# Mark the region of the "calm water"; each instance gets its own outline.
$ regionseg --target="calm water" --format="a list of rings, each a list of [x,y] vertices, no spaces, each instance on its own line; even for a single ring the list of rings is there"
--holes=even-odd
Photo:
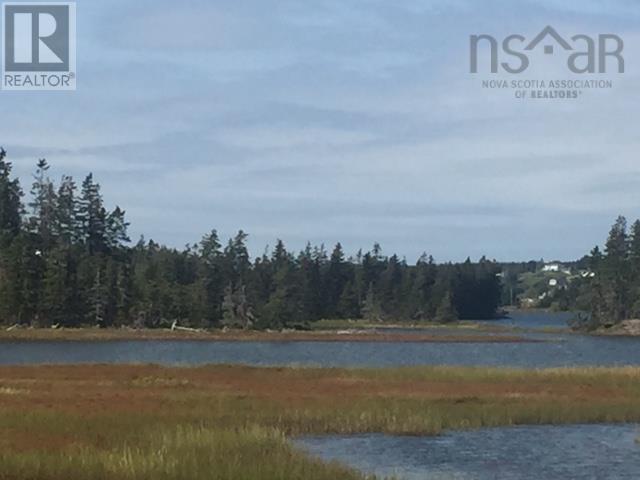
[[[640,338],[612,338],[562,334],[530,334],[537,338],[549,341],[545,343],[477,344],[444,343],[306,342],[257,342],[253,343],[231,342],[167,341],[126,341],[95,343],[85,342],[0,343],[0,364],[83,363],[154,363],[172,365],[188,365],[230,363],[256,365],[368,366],[373,367],[423,365],[477,365],[539,368],[565,366],[605,366],[640,365]],[[561,325],[567,315],[519,314],[513,321],[516,326]]]
[[[602,479],[635,480],[640,479],[640,447],[634,440],[640,433],[639,427],[626,425],[582,425],[578,426],[544,426],[499,428],[451,433],[436,437],[400,437],[380,435],[305,438],[297,441],[299,446],[314,455],[329,461],[335,460],[367,473],[383,477],[394,475],[403,480],[495,480],[499,479],[520,480],[598,480]]]
[[[510,313],[509,317],[490,322],[493,324],[510,327],[516,327],[528,329],[545,328],[566,328],[570,320],[575,317],[575,313],[569,312],[550,313],[544,312],[519,312]]]

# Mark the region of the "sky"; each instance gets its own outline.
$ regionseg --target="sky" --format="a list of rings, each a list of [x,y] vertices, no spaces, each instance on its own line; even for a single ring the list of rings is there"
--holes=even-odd
[[[456,261],[483,256],[500,260],[577,259],[603,240],[616,216],[640,217],[639,98],[640,3],[635,0],[406,0],[398,3],[385,0],[236,0],[139,0],[77,1],[77,92],[0,92],[0,139],[27,191],[37,158],[48,158],[53,179],[70,173],[79,181],[90,171],[101,184],[107,205],[125,208],[134,240],[141,235],[177,248],[195,242],[214,227],[225,239],[241,229],[249,233],[250,250],[257,255],[281,238],[290,249],[301,249],[308,241],[330,247],[339,240],[349,254],[379,242],[386,254],[397,253],[412,263],[424,251],[441,261]],[[501,39],[514,32],[531,39],[549,24],[563,35],[613,33],[625,40],[626,72],[582,77],[612,79],[613,89],[586,91],[577,100],[517,100],[511,91],[482,89],[481,79],[568,79],[563,55],[543,58],[534,51],[531,69],[519,75],[469,73],[469,35],[485,33]]]

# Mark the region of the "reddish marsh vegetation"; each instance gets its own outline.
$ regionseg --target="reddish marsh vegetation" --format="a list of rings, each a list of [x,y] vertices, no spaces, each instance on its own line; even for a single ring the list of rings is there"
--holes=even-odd
[[[436,434],[445,429],[520,424],[545,424],[640,421],[640,368],[605,369],[562,369],[538,371],[429,367],[398,369],[310,369],[215,366],[192,368],[167,368],[155,366],[97,366],[0,367],[0,479],[134,479],[213,478],[249,478],[359,478],[356,474],[338,466],[321,464],[291,449],[285,436],[303,434],[379,432],[402,434]]]

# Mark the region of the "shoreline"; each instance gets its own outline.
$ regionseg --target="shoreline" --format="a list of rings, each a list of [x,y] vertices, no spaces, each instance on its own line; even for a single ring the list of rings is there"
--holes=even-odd
[[[640,320],[636,319],[628,319],[608,328],[599,328],[592,333],[597,336],[619,337],[640,338]]]
[[[214,342],[366,342],[393,343],[543,343],[543,340],[532,339],[516,334],[491,334],[473,333],[448,334],[404,333],[388,331],[390,327],[381,327],[388,329],[383,332],[371,329],[354,330],[288,331],[283,332],[265,331],[218,330],[210,331],[174,331],[167,329],[101,329],[89,328],[67,329],[15,329],[10,331],[0,330],[0,343],[21,342],[46,342],[50,341],[71,342],[151,341],[187,341]]]

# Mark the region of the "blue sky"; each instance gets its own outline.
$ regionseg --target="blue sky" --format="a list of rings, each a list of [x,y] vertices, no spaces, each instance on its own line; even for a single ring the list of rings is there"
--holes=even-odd
[[[249,232],[252,251],[257,254],[281,237],[290,248],[302,248],[307,241],[331,245],[340,240],[350,253],[379,241],[386,253],[396,252],[413,262],[424,250],[441,262],[485,255],[502,260],[577,258],[602,240],[616,215],[640,216],[640,168],[638,142],[640,6],[637,1],[432,0],[393,2],[385,0],[247,1],[83,0],[78,2],[78,91],[68,93],[0,92],[0,139],[26,186],[38,156],[51,162],[53,178],[69,172],[79,180],[91,170],[102,185],[107,203],[126,208],[133,238],[141,234],[176,247],[197,241],[206,231],[216,227],[225,238],[241,228]],[[482,90],[479,77],[468,74],[468,35],[485,32],[501,38],[513,32],[532,37],[549,23],[564,35],[614,33],[625,39],[626,74],[604,76],[615,81],[613,90],[587,92],[577,101],[517,101],[507,92]],[[558,62],[538,62],[522,78],[567,78]]]

